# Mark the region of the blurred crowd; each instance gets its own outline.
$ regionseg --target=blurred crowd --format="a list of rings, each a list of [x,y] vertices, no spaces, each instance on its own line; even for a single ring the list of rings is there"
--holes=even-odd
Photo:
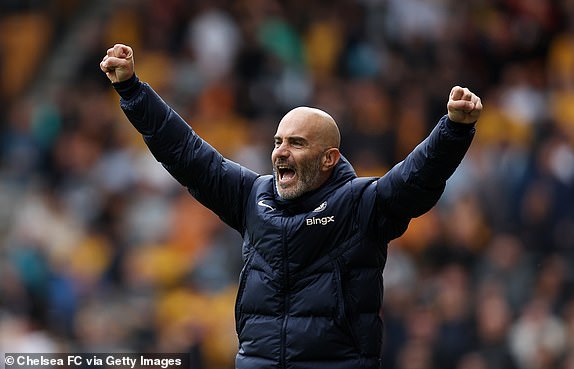
[[[342,151],[362,176],[381,176],[419,143],[445,112],[449,89],[459,83],[480,95],[485,106],[471,150],[447,186],[444,196],[432,211],[412,221],[406,235],[392,242],[385,272],[385,369],[574,369],[574,1],[570,0],[115,0],[1,0],[0,5],[0,229],[0,349],[5,352],[190,352],[196,369],[231,369],[237,347],[232,310],[241,263],[240,236],[196,202],[152,157],[119,108],[118,98],[98,66],[108,47],[120,42],[134,47],[137,75],[152,85],[206,140],[228,157],[260,173],[269,173],[273,134],[280,117],[295,105],[319,106],[333,115],[342,130]],[[41,83],[57,56],[72,78]],[[59,46],[83,25],[80,44],[68,49]],[[103,12],[89,12],[96,3]]]

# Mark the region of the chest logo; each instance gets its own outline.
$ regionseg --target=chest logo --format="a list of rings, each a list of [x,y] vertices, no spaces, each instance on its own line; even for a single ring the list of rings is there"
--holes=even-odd
[[[328,223],[335,222],[334,218],[336,217],[334,216],[327,216],[325,217],[316,217],[305,219],[306,223],[306,225],[310,226],[315,225],[319,225],[324,226],[328,224]]]
[[[323,203],[318,206],[318,207],[312,211],[317,213],[322,211],[326,209],[327,205],[327,203],[325,200]]]

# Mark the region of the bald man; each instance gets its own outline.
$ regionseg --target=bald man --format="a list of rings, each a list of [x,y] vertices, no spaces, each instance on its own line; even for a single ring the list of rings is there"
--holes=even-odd
[[[299,107],[288,112],[279,123],[274,139],[275,145],[272,153],[273,175],[261,175],[225,158],[201,138],[145,83],[140,82],[134,71],[133,50],[127,46],[118,44],[108,50],[100,65],[120,96],[120,106],[159,162],[199,201],[214,212],[227,224],[243,236],[244,266],[240,275],[235,311],[239,348],[236,358],[236,369],[375,369],[381,367],[383,324],[381,317],[383,290],[382,273],[386,260],[388,242],[402,234],[411,219],[428,211],[439,199],[449,178],[461,161],[473,138],[476,122],[482,109],[481,99],[465,88],[454,87],[449,95],[447,111],[427,138],[401,162],[381,178],[362,178],[357,176],[351,165],[339,152],[340,134],[334,119],[324,111],[308,107]]]

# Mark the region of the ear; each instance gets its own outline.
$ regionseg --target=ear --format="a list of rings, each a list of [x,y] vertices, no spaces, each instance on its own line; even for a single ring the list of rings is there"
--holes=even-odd
[[[331,148],[326,151],[324,155],[323,162],[322,170],[325,171],[331,170],[338,162],[340,158],[340,153],[338,149],[336,148]]]

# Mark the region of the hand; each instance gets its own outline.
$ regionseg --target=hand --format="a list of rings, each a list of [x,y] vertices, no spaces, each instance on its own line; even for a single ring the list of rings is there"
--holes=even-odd
[[[483,107],[480,98],[473,93],[469,89],[456,86],[452,88],[449,96],[449,100],[447,104],[448,116],[451,121],[459,123],[470,124],[475,123],[479,117]]]
[[[121,82],[131,78],[134,73],[134,64],[133,51],[131,47],[121,44],[115,44],[112,48],[108,49],[106,54],[100,64],[101,69],[111,81],[113,83]]]

